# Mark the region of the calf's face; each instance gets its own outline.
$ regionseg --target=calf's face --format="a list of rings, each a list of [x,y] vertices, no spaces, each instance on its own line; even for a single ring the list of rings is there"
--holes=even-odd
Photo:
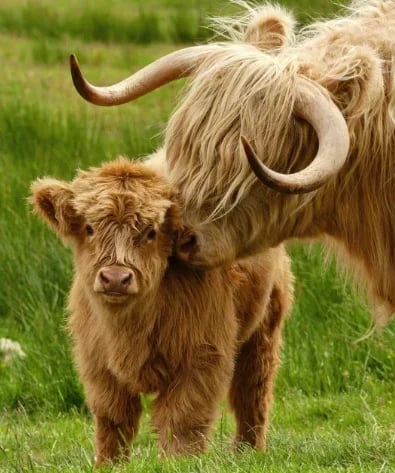
[[[73,181],[65,182],[47,178],[38,180],[33,183],[31,200],[35,210],[63,240],[71,244],[74,254],[76,274],[79,281],[83,283],[91,297],[100,298],[108,304],[126,304],[155,289],[161,282],[169,257],[172,253],[174,237],[180,226],[179,212],[170,188],[165,180],[157,175],[142,164],[132,162],[124,158],[120,159],[86,171],[80,171]]]

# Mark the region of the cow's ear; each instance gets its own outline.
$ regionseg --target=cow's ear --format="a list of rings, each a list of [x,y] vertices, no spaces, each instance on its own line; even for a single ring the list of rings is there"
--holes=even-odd
[[[290,43],[293,39],[294,33],[295,20],[291,14],[278,6],[269,5],[251,11],[251,16],[244,33],[244,41],[253,45],[266,52],[270,52],[278,50],[283,46]]]
[[[80,233],[82,226],[82,217],[78,216],[73,206],[73,191],[68,183],[49,178],[36,180],[31,186],[31,191],[30,202],[33,204],[34,210],[44,221],[62,237],[74,236]]]

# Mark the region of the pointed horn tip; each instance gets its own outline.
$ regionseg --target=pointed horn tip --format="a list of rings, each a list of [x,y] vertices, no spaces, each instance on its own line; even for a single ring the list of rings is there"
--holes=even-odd
[[[70,70],[72,79],[74,86],[80,95],[82,97],[86,100],[92,102],[89,91],[89,85],[84,78],[81,71],[76,55],[72,53],[70,56]]]
[[[264,184],[268,187],[276,191],[290,194],[295,193],[295,189],[286,187],[281,184],[281,182],[277,181],[275,177],[276,173],[269,168],[261,162],[248,139],[243,135],[240,137],[247,159],[252,170],[257,178]]]
[[[245,135],[241,135],[240,137],[241,143],[243,147],[244,152],[251,166],[251,161],[255,161],[257,160],[257,156],[256,156],[251,144]]]
[[[75,54],[73,53],[69,55],[69,60],[71,72],[74,75],[77,71],[79,74],[80,70],[79,63]]]
[[[245,135],[241,135],[240,138],[242,144],[244,148],[249,147],[249,142],[246,136]]]
[[[241,135],[240,138],[244,151],[249,162],[252,167],[255,163],[259,161],[260,162],[258,158],[249,141],[245,135]]]

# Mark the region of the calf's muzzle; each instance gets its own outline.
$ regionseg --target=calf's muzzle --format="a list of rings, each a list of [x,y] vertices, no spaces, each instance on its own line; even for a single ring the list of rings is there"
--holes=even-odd
[[[137,284],[134,272],[129,268],[121,266],[117,266],[106,266],[98,270],[95,280],[94,287],[95,292],[106,294],[108,295],[123,296],[137,292]]]

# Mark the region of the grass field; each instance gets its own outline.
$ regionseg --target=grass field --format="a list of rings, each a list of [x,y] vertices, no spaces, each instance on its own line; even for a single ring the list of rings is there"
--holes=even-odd
[[[77,167],[84,168],[120,155],[141,156],[150,152],[159,144],[166,121],[181,92],[181,84],[172,84],[127,106],[108,109],[96,108],[83,102],[72,89],[67,63],[68,53],[77,52],[89,79],[102,84],[120,79],[155,58],[175,48],[174,42],[187,42],[207,37],[207,31],[199,27],[207,13],[219,14],[237,9],[221,1],[137,0],[97,1],[2,0],[0,7],[0,63],[2,67],[0,85],[0,336],[19,341],[28,356],[9,365],[0,364],[0,472],[91,472],[92,454],[92,427],[70,356],[68,337],[64,329],[65,302],[72,275],[70,254],[31,212],[26,202],[30,182],[38,176],[48,175],[70,179]],[[230,452],[232,421],[225,408],[208,454],[187,460],[158,461],[154,438],[149,429],[148,400],[142,430],[135,444],[133,458],[129,466],[111,471],[156,472],[388,472],[395,471],[395,326],[394,321],[380,333],[358,341],[370,328],[370,315],[362,300],[337,273],[332,263],[323,271],[320,247],[311,249],[298,245],[291,248],[295,273],[297,302],[284,332],[283,362],[278,378],[267,453],[246,452],[239,454]],[[287,3],[294,6],[302,23],[312,15],[331,14],[336,10],[331,1],[295,1]]]

